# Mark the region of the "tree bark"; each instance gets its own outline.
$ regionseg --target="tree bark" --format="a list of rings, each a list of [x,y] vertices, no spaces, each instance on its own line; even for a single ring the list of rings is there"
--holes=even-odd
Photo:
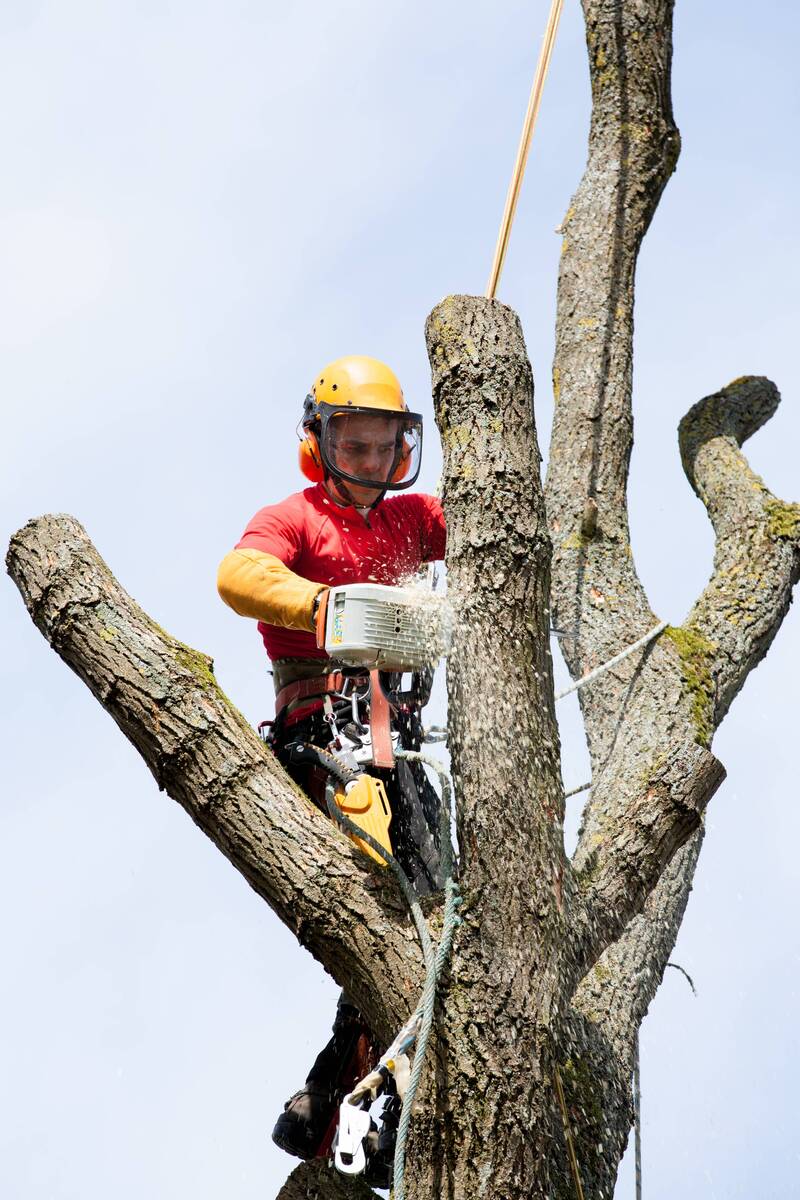
[[[376,1193],[359,1177],[349,1177],[339,1174],[324,1160],[317,1159],[302,1163],[290,1174],[275,1200],[372,1200],[377,1200]]]
[[[215,682],[212,660],[174,639],[150,619],[118,584],[77,521],[63,514],[31,521],[12,538],[6,562],[36,625],[60,656],[83,680],[142,755],[160,788],[176,799],[290,929],[364,1009],[378,1034],[388,1037],[406,1017],[423,984],[422,957],[405,903],[390,873],[373,867],[298,790]]]
[[[656,623],[630,552],[626,491],[633,435],[632,396],[634,278],[638,251],[681,148],[670,100],[672,3],[584,0],[593,106],[587,170],[563,223],[554,370],[555,415],[545,496],[553,541],[553,619],[573,678],[602,662]],[[678,776],[691,791],[722,771],[701,756],[736,692],[776,635],[798,576],[798,509],[775,499],[749,469],[739,447],[776,410],[779,394],[767,379],[742,379],[696,405],[680,425],[681,454],[688,478],[708,508],[717,536],[714,576],[683,626],[668,628],[648,653],[630,658],[579,694],[592,764],[592,786],[573,863],[578,875],[606,872],[609,837],[626,839],[636,825],[635,782],[686,756]],[[704,830],[687,812],[687,823],[696,827],[688,843],[669,860],[639,914],[614,926],[614,909],[605,908],[593,947],[604,951],[573,997],[564,1055],[575,1068],[567,1074],[588,1194],[610,1198],[632,1118],[630,1079],[637,1031],[664,973],[688,899]],[[637,890],[635,876],[624,886]]]

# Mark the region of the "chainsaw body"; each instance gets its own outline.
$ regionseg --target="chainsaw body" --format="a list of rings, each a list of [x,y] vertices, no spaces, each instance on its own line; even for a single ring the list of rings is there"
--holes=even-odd
[[[332,660],[348,666],[402,673],[433,667],[449,646],[452,630],[448,605],[443,597],[425,587],[401,587],[373,584],[353,584],[331,588],[328,597],[325,636],[325,649]]]

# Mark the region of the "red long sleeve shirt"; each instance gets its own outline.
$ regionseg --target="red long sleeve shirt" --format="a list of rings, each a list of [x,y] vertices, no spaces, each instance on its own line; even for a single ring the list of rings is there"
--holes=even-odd
[[[294,494],[278,504],[263,508],[253,516],[236,548],[254,549],[275,556],[296,574],[310,581],[328,585],[371,582],[393,585],[405,581],[425,563],[444,558],[446,532],[442,507],[436,498],[422,494],[401,494],[381,500],[366,519],[352,506],[342,507],[333,502],[321,483]],[[259,622],[258,627],[270,658],[326,658],[325,652],[316,647],[314,634]]]

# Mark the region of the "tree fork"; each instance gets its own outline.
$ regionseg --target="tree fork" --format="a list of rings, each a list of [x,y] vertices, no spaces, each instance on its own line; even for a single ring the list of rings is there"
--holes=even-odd
[[[406,905],[390,873],[371,867],[367,859],[308,801],[219,688],[208,657],[179,642],[154,623],[119,585],[76,519],[61,514],[32,520],[12,538],[6,564],[38,629],[69,667],[77,673],[141,754],[161,788],[175,798],[291,930],[364,1009],[378,1034],[388,1039],[407,1016],[423,985],[422,957]]]

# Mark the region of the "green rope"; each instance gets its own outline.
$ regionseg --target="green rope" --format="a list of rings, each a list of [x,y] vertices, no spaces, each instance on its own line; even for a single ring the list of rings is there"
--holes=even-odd
[[[449,955],[455,928],[460,922],[456,909],[462,900],[453,877],[453,855],[450,819],[451,787],[445,769],[436,759],[422,752],[396,749],[396,757],[424,763],[437,773],[442,787],[440,823],[440,840],[442,865],[446,875],[442,929],[435,955],[430,932],[412,885],[396,858],[341,811],[335,799],[335,786],[330,780],[326,787],[326,801],[330,815],[348,832],[354,834],[378,853],[394,872],[409,906],[421,943],[426,972],[424,988],[416,1009],[404,1028],[417,1029],[409,1034],[407,1045],[417,1042],[409,1083],[404,1097],[395,1150],[393,1188],[394,1200],[405,1200],[405,1158],[411,1112],[422,1070],[433,1021],[437,983]]]
[[[438,774],[442,787],[440,838],[442,865],[446,875],[444,908],[442,929],[433,970],[426,973],[426,981],[418,1008],[421,1013],[421,1021],[410,1079],[403,1102],[395,1149],[393,1187],[394,1200],[405,1200],[405,1183],[404,1178],[406,1146],[413,1102],[422,1072],[424,1058],[432,1027],[437,983],[448,957],[455,929],[460,922],[456,909],[461,902],[458,887],[453,878],[453,858],[450,821],[451,792],[449,779],[442,765],[434,758],[421,752],[397,750],[396,756],[424,763],[429,766]]]

